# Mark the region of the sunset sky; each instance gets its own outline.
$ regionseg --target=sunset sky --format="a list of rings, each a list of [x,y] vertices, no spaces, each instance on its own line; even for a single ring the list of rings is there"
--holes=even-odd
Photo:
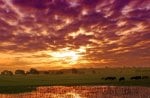
[[[28,69],[32,67],[42,69],[53,69],[68,68],[103,67],[107,66],[110,67],[124,67],[122,66],[130,67],[134,66],[139,67],[150,67],[150,0],[0,0],[0,70],[8,69],[12,70],[19,69]]]

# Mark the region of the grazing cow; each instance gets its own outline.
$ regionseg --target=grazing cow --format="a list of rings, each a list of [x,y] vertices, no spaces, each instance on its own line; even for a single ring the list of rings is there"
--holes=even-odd
[[[103,77],[100,79],[105,80],[105,78]]]
[[[120,81],[124,81],[126,79],[124,77],[120,77],[119,80]]]
[[[116,77],[106,77],[105,80],[116,80]]]
[[[134,76],[129,79],[134,80],[139,80],[143,78],[140,76]]]
[[[149,79],[149,77],[147,76],[142,76],[142,79]]]

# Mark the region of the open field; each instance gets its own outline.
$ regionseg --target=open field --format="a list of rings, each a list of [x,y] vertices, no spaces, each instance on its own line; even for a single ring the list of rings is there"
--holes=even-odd
[[[77,85],[109,85],[128,86],[150,86],[150,78],[146,79],[133,80],[129,79],[134,76],[146,76],[150,77],[150,68],[124,68],[126,69],[120,68],[114,68],[116,69],[110,68],[107,68],[103,69],[78,69],[78,72],[76,73],[70,73],[69,70],[62,70],[63,73],[61,74],[47,74],[29,75],[14,75],[10,76],[4,75],[0,75],[0,87],[17,86],[51,86],[64,85],[68,86]],[[117,78],[114,80],[106,80],[101,78],[109,77],[111,76],[111,77],[113,76]],[[119,81],[120,76],[125,78],[125,80],[121,81]]]

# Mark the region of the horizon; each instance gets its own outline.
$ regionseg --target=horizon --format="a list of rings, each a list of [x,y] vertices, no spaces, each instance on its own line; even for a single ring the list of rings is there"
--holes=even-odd
[[[5,70],[8,71],[12,71],[13,73],[17,70],[24,70],[26,72],[30,70],[31,69],[32,69],[32,68],[35,69],[38,71],[57,71],[70,70],[74,69],[81,70],[86,70],[91,69],[95,70],[102,69],[134,69],[132,68],[137,69],[141,68],[141,69],[150,68],[149,66],[147,67],[138,67],[134,66],[126,67],[114,67],[104,66],[106,67],[101,67],[95,68],[91,67],[87,68],[89,67],[84,68],[86,67],[74,68],[75,67],[69,68],[63,68],[57,69],[59,68],[55,69],[45,69],[37,68],[33,68],[34,67],[26,69],[5,69],[1,70],[0,68],[0,72],[5,71]],[[146,69],[148,70],[150,69]]]
[[[101,68],[106,66],[110,68],[125,67],[150,67],[150,46],[149,48],[150,40],[150,13],[149,15],[150,7],[150,0],[107,0],[56,0],[34,0],[30,1],[26,0],[0,0],[0,71],[7,69],[8,70],[13,70],[20,69],[27,70],[31,68],[41,69],[49,69],[54,70],[58,69],[85,68]]]

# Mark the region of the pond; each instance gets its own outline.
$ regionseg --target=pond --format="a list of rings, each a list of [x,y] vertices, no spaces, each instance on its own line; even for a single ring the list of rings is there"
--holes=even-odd
[[[37,87],[31,91],[30,92],[14,93],[11,92],[11,94],[2,93],[1,91],[0,96],[0,98],[42,98],[40,97],[45,98],[150,98],[150,88],[148,87],[135,87],[129,86],[131,87],[123,86],[44,86],[42,87]]]

